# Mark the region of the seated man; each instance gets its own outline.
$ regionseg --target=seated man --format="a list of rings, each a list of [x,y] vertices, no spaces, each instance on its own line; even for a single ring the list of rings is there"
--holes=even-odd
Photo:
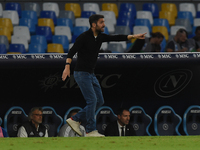
[[[194,39],[187,39],[187,32],[186,30],[181,28],[181,29],[178,30],[174,38],[170,41],[168,43],[166,46],[166,52],[188,52],[198,49],[198,47],[196,47],[196,44]]]
[[[192,38],[195,40],[196,44],[196,51],[199,52],[200,52],[200,26],[197,26],[195,32],[195,36]]]
[[[117,121],[111,122],[113,123],[108,124],[105,130],[105,136],[134,136],[135,134],[135,132],[132,125],[129,124],[130,118],[130,114],[129,110],[122,108],[118,111],[117,115],[117,119],[118,117]]]
[[[73,131],[71,127],[67,124],[66,124],[62,126],[58,134],[58,136],[63,137],[80,137],[77,133]],[[79,110],[72,110],[69,114],[69,118],[73,116],[78,113]],[[80,130],[82,134],[82,136],[85,136],[86,134],[85,128],[81,125],[80,126]]]
[[[162,33],[158,32],[154,33],[152,33],[152,37],[150,38],[141,39],[137,39],[133,45],[128,51],[129,53],[140,52],[160,52],[161,48],[160,43],[161,45],[163,38],[164,40],[164,35],[163,37]]]
[[[0,138],[3,137],[8,137],[8,135],[5,129],[0,126]]]
[[[33,107],[35,108],[32,108],[28,116],[29,117],[29,121],[25,123],[24,123],[20,126],[19,127],[17,136],[20,137],[48,137],[48,133],[46,128],[42,123],[42,118],[43,112],[42,108],[38,107]]]

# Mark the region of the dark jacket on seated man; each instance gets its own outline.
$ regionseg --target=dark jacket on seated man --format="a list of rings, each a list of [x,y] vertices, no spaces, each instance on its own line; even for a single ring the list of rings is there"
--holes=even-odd
[[[176,34],[173,39],[168,42],[166,46],[166,52],[190,52],[195,51],[199,48],[196,44],[194,39],[187,39],[188,34],[186,30],[181,28],[176,32]]]
[[[118,126],[118,122],[116,121],[111,123],[106,127],[105,132],[105,136],[120,136],[120,131]],[[134,136],[135,134],[135,132],[132,126],[132,125],[129,124],[125,126],[125,136]]]
[[[107,125],[106,129],[105,130],[105,136],[132,136],[136,135],[132,125],[129,124],[130,117],[130,113],[129,110],[125,109],[124,110],[123,108],[118,111],[118,115],[117,116],[118,120],[111,123]]]
[[[41,107],[35,107],[33,108],[32,108],[30,112],[28,118],[29,116],[29,122],[26,122],[24,123],[20,126],[19,127],[17,136],[20,137],[48,137],[48,133],[46,128],[42,123],[42,121],[43,111]]]
[[[44,137],[46,133],[46,128],[43,124],[39,124],[38,128],[36,129],[35,125],[31,122],[27,122],[23,124],[22,125],[19,129],[18,132],[19,135],[21,133],[22,135],[23,130],[22,132],[23,128],[24,128],[27,134],[27,137]]]

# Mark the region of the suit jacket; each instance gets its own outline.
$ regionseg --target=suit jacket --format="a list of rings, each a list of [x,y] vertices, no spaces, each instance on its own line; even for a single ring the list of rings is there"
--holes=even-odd
[[[119,136],[119,131],[117,121],[115,121],[107,125],[106,129],[105,130],[105,136]],[[125,136],[135,136],[136,135],[134,130],[132,126],[133,125],[128,124],[127,126],[126,124],[125,132]]]

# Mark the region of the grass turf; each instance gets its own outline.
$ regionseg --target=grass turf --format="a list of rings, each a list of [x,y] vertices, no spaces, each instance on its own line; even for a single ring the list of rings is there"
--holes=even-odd
[[[59,150],[96,150],[100,149],[107,150],[118,150],[116,149],[125,150],[180,150],[189,150],[200,149],[200,136],[142,136],[140,137],[136,136],[134,137],[105,137],[101,138],[97,137],[98,138],[92,137],[68,137],[64,138],[62,137],[40,138],[0,138],[0,150],[54,150],[58,149]]]

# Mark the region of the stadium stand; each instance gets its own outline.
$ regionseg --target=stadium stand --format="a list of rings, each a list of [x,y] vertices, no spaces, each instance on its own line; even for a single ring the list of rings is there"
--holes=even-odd
[[[196,17],[196,9],[194,4],[192,3],[179,3],[179,9],[180,13],[182,11],[187,11],[191,12],[193,17]]]
[[[49,18],[53,20],[55,26],[57,23],[57,19],[56,15],[54,11],[49,11],[45,10],[44,12],[44,10],[40,12],[40,18]]]
[[[151,33],[152,33],[155,26],[165,26],[167,29],[169,38],[173,37],[175,30],[171,31],[170,29],[178,26],[183,27],[189,32],[188,38],[192,38],[195,34],[194,33],[197,26],[200,26],[200,4],[196,2],[193,3],[188,1],[183,3],[184,2],[165,2],[161,3],[155,2],[147,2],[143,1],[139,2],[122,2],[118,3],[118,1],[114,3],[106,2],[100,3],[87,1],[82,3],[77,2],[75,3],[64,3],[62,8],[60,1],[56,2],[25,2],[24,4],[17,2],[10,2],[0,3],[0,25],[1,29],[6,26],[11,30],[11,35],[6,28],[5,31],[0,31],[0,35],[6,35],[8,39],[9,43],[11,43],[11,36],[14,35],[13,30],[15,26],[24,26],[28,27],[30,35],[46,35],[48,43],[52,43],[52,37],[55,33],[55,27],[66,26],[70,27],[69,33],[65,34],[68,38],[69,42],[69,45],[73,43],[77,37],[81,33],[88,29],[81,30],[76,26],[87,26],[87,28],[91,28],[89,24],[88,19],[92,14],[99,13],[105,16],[105,23],[106,27],[104,33],[112,35],[113,34],[135,34],[145,32],[147,32],[147,37],[151,37]],[[51,27],[51,34],[48,30],[45,26]],[[118,30],[124,26],[124,32]],[[165,34],[166,42],[169,40]],[[66,53],[66,46],[67,45],[63,46]],[[77,29],[82,31],[77,33]],[[136,40],[131,40],[131,44]],[[64,35],[59,33],[58,35]],[[6,46],[8,50],[8,46],[6,45]],[[148,30],[145,28],[148,27]]]
[[[86,27],[90,28],[89,19],[87,18],[76,18],[75,21],[75,26],[88,26]]]
[[[25,54],[27,51],[25,48],[24,44],[15,43],[11,43],[9,47],[9,52],[15,52],[23,54]]]
[[[7,37],[4,35],[0,35],[0,44],[4,44],[5,45],[7,50],[9,49],[9,43]]]
[[[56,26],[55,29],[55,35],[62,35],[67,36],[67,37],[70,43],[72,39],[72,34],[70,28],[67,26]]]
[[[21,17],[21,12],[22,14],[21,10],[22,12],[21,5],[21,4],[13,2],[6,2],[5,6],[5,10],[14,10],[18,12],[18,16]]]
[[[127,26],[116,26],[115,29],[115,34],[124,34],[128,35],[131,34],[131,31],[129,27]]]
[[[89,29],[87,26],[75,26],[74,29],[74,35],[78,35],[77,36],[86,31]]]
[[[37,18],[38,20],[36,11],[28,10],[23,10],[22,13],[22,17],[19,19],[26,18],[33,20],[33,21],[35,24],[35,26],[38,22]]]
[[[108,48],[107,49],[111,51],[113,53],[123,53],[124,51],[123,45],[120,43],[117,42],[111,43],[112,42],[108,43]]]
[[[88,18],[92,15],[97,13],[94,11],[82,11],[81,14],[81,18]]]
[[[165,26],[167,29],[169,34],[170,32],[170,27],[169,23],[167,19],[163,19],[157,18],[153,20],[155,21],[154,22],[153,26]]]
[[[135,26],[147,26],[149,28],[149,32],[152,32],[152,28],[150,22],[150,20],[148,19],[136,19],[135,22]]]
[[[41,35],[46,37],[47,42],[52,42],[52,32],[50,27],[48,26],[37,26],[36,29],[36,35]]]
[[[32,43],[29,45],[29,49],[28,53],[31,53],[29,54],[34,53],[46,53],[46,51],[43,45],[42,44]]]
[[[136,16],[136,8],[134,3],[121,3],[120,6],[120,10],[119,8],[120,12],[119,13],[124,11],[125,12],[130,12],[133,16],[134,19]]]
[[[112,11],[100,11],[100,14],[103,15],[104,15],[104,17],[105,21],[110,20],[111,20],[114,25],[116,25],[116,20],[115,13]]]
[[[81,17],[81,8],[79,3],[66,3],[65,6],[65,10],[68,11],[73,11],[74,13],[75,18],[77,18]]]
[[[1,3],[0,4],[0,17],[4,16],[3,15],[3,7]]]
[[[37,13],[37,17],[41,16],[40,15],[40,13],[41,9],[39,4],[35,2],[25,2],[24,5],[24,10],[29,10],[27,11],[31,10],[29,11],[35,11]]]
[[[72,34],[73,32],[73,27],[74,29],[72,19],[68,18],[58,18],[57,21],[57,26],[69,26],[70,28]]]
[[[150,11],[137,11],[137,12],[136,18],[139,19],[149,19],[151,25],[153,25],[153,19],[152,12]]]
[[[20,36],[22,35],[25,36],[29,43],[30,41],[30,32],[28,27],[24,26],[14,26],[13,35]]]
[[[44,12],[45,11],[51,11],[55,12],[56,17],[60,16],[59,15],[59,11],[60,12],[58,3],[48,2],[44,2],[42,6]]]
[[[34,19],[24,18],[20,18],[19,22],[19,26],[27,26],[29,30],[30,34],[35,34],[36,30],[36,26],[34,21],[32,20]]]
[[[118,16],[118,8],[116,4],[117,3],[103,3],[102,6],[102,11],[113,11],[115,14],[116,19]]]
[[[75,16],[73,11],[69,11],[61,10],[59,16],[59,18],[68,18],[72,20],[73,25],[75,25]]]
[[[0,26],[9,28],[9,29],[11,33],[12,35],[13,33],[13,26],[12,22],[10,18],[0,18]]]
[[[173,12],[171,13],[175,16],[173,17],[177,17],[178,12],[177,7],[175,3],[162,3],[161,6],[161,11],[164,12]]]
[[[38,26],[47,26],[51,28],[52,35],[53,33],[54,35],[55,28],[53,20],[49,18],[39,18],[38,21]]]
[[[10,44],[11,42],[11,32],[9,28],[7,27],[1,27],[0,25],[0,35],[2,35],[6,36],[9,42]]]
[[[26,36],[22,35],[13,35],[11,38],[11,44],[23,44],[26,50],[27,52],[28,50],[28,46],[29,48],[28,41],[28,40]],[[11,49],[11,45],[9,48]]]
[[[69,41],[67,36],[63,35],[54,35],[52,38],[52,43],[61,44],[63,46],[64,52],[66,52],[67,54],[69,47]]]
[[[154,18],[158,18],[159,16],[159,9],[157,4],[155,3],[144,3],[143,5],[143,9],[141,10],[150,11],[152,13],[153,17]]]
[[[83,11],[93,11],[97,14],[99,14],[100,10],[99,4],[97,3],[84,3],[83,6]]]
[[[58,44],[52,43],[50,44],[48,44],[47,47],[47,52],[50,53],[64,53],[64,50],[62,44]]]
[[[150,32],[148,27],[146,26],[134,26],[133,29],[133,34],[146,33],[147,33],[146,36],[146,37],[150,37]]]
[[[0,44],[0,54],[6,54],[7,52],[6,45],[4,44]]]
[[[31,44],[41,44],[46,51],[47,49],[47,41],[45,36],[41,35],[32,35],[31,38]],[[29,47],[30,47],[30,46],[29,45]]]

